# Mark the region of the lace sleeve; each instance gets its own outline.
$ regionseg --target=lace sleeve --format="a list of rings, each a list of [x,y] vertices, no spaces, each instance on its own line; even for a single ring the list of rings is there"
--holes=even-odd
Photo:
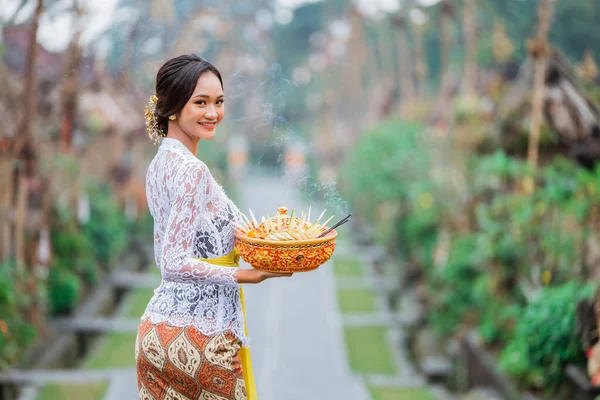
[[[162,247],[161,262],[163,279],[167,281],[206,283],[213,284],[222,284],[232,286],[239,286],[234,276],[236,269],[227,267],[216,266],[193,257],[193,247],[195,234],[198,229],[203,213],[206,213],[206,192],[208,188],[210,176],[204,165],[194,163],[184,167],[187,172],[178,176],[175,185],[174,197],[167,223]]]

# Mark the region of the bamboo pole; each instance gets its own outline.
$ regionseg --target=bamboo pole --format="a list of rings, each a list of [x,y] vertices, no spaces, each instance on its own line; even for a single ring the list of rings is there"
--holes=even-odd
[[[63,122],[61,128],[61,135],[60,146],[61,152],[69,152],[71,147],[72,139],[72,134],[77,106],[77,81],[82,57],[82,53],[80,45],[80,40],[82,28],[81,19],[83,15],[84,11],[78,0],[73,1],[74,28],[73,33],[66,56],[64,75],[62,96],[63,110]]]
[[[366,42],[365,34],[364,17],[360,11],[356,8],[351,11],[349,19],[350,19],[352,34],[350,41],[350,46],[352,47],[355,58],[355,62],[350,64],[351,66],[352,82],[355,82],[353,89],[357,92],[359,98],[367,95],[367,88],[365,87],[364,76],[364,72],[367,59],[366,54],[365,42]]]
[[[547,60],[550,52],[547,38],[553,11],[553,7],[555,0],[541,0],[538,12],[539,18],[537,34],[535,39],[529,42],[529,49],[534,61],[534,81],[532,101],[532,110],[527,161],[534,171],[537,167],[539,155],[539,143],[541,127],[543,115],[543,106],[545,90],[545,79],[547,64]],[[533,191],[533,184],[526,185],[526,190]]]
[[[415,38],[415,63],[418,95],[422,100],[425,96],[425,84],[427,76],[427,69],[425,61],[424,40],[424,24],[420,23],[413,23]]]
[[[397,15],[394,19],[394,28],[399,59],[398,63],[400,83],[401,101],[401,109],[404,109],[414,101],[416,92],[413,77],[414,62],[407,37],[406,30],[406,17],[403,15]]]
[[[15,251],[17,264],[22,266],[26,264],[26,251],[25,226],[27,215],[27,210],[29,193],[28,188],[28,179],[24,170],[19,170],[17,180],[17,194],[15,208]]]
[[[440,93],[445,93],[450,80],[450,56],[453,44],[452,33],[451,20],[453,12],[453,7],[449,0],[442,0],[440,4],[441,9],[440,14]]]
[[[476,59],[477,55],[476,16],[476,0],[464,0],[463,15],[464,36],[466,56],[465,69],[465,92],[467,95],[474,94],[477,88],[477,63]]]
[[[11,255],[12,236],[11,234],[13,222],[10,216],[13,209],[13,194],[14,188],[13,177],[14,173],[13,168],[13,160],[8,157],[2,161],[0,169],[2,181],[2,187],[5,188],[2,192],[2,199],[0,205],[2,212],[0,220],[0,230],[2,237],[2,246],[0,249],[1,256],[0,261],[5,261],[9,259]]]

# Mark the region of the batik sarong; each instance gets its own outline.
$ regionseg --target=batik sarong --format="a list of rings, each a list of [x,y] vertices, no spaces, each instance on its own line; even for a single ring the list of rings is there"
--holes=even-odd
[[[140,325],[136,342],[135,354],[136,358],[138,386],[141,400],[197,400],[247,400],[246,390],[239,352],[242,346],[241,341],[230,332],[209,336],[204,335],[192,326],[174,327],[164,323],[154,324],[148,319]]]

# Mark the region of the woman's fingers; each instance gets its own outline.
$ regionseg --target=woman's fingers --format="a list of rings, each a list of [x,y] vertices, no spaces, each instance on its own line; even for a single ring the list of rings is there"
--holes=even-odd
[[[282,273],[268,272],[264,272],[264,275],[265,279],[271,278],[284,277],[289,277],[293,275],[293,273]]]

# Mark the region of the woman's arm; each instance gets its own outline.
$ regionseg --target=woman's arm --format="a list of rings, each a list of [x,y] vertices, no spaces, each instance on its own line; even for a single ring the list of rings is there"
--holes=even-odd
[[[206,213],[207,194],[209,179],[209,173],[204,165],[200,163],[191,163],[179,166],[180,171],[173,176],[174,182],[169,182],[175,187],[171,210],[169,215],[160,258],[163,279],[170,281],[221,284],[232,286],[238,286],[235,268],[224,267],[211,264],[200,260],[194,257],[193,250],[195,237],[204,213]]]
[[[165,237],[160,258],[163,278],[168,281],[206,283],[236,286],[240,283],[259,283],[266,279],[279,276],[291,276],[286,274],[276,274],[250,269],[241,270],[234,268],[219,266],[202,261],[194,257],[193,252],[194,240],[203,214],[206,210],[207,204],[207,194],[210,175],[203,164],[195,163],[181,167],[187,169],[182,173],[174,176],[176,189],[166,228]]]

